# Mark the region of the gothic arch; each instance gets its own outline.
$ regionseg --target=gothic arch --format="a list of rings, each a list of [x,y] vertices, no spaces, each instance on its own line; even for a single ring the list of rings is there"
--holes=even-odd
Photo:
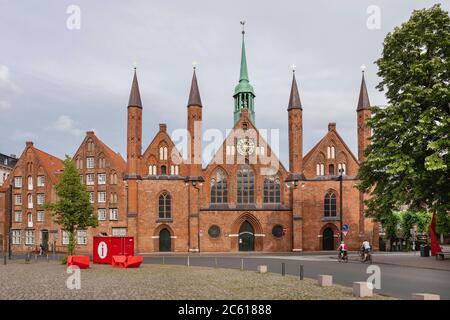
[[[172,228],[167,224],[161,224],[155,228],[153,234],[153,241],[154,251],[159,251],[159,243],[160,239],[159,238],[160,232],[164,229],[165,229],[169,232],[171,239],[171,252],[175,251],[175,243],[176,237],[174,236],[174,232]]]
[[[338,238],[339,232],[339,228],[333,223],[325,223],[320,230],[318,240],[319,241],[318,246],[319,250],[323,250],[323,235],[325,230],[329,228],[330,229],[333,231],[334,241],[334,248],[337,248],[339,241],[339,236]]]
[[[238,236],[240,228],[242,223],[246,221],[250,223],[254,230],[255,234],[255,246],[254,244],[255,251],[263,251],[263,229],[261,224],[259,220],[252,214],[248,212],[245,212],[238,217],[233,223],[231,227],[231,233],[234,235],[231,239],[231,251],[238,251],[239,245],[238,240]]]

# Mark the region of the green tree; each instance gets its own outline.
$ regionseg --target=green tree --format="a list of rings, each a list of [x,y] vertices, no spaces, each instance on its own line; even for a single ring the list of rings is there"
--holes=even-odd
[[[385,92],[389,105],[385,107],[372,107],[373,116],[367,123],[373,130],[371,145],[366,150],[366,159],[361,165],[359,176],[362,182],[357,186],[361,190],[371,194],[371,198],[367,202],[367,215],[382,221],[404,206],[411,211],[424,211],[437,212],[437,232],[442,233],[449,231],[449,208],[450,186],[449,164],[450,100],[449,78],[450,70],[450,15],[437,4],[428,9],[414,11],[408,21],[386,36],[382,56],[375,62],[379,69],[378,75],[383,79],[376,88]]]
[[[93,207],[90,202],[89,195],[84,184],[81,183],[79,176],[74,163],[70,157],[66,156],[64,163],[64,170],[61,175],[59,183],[55,187],[58,198],[56,202],[45,205],[52,212],[55,222],[62,226],[64,230],[68,233],[69,239],[69,243],[67,247],[68,255],[73,255],[76,244],[75,235],[78,230],[85,230],[89,227],[95,227],[99,224],[97,218],[94,214]]]

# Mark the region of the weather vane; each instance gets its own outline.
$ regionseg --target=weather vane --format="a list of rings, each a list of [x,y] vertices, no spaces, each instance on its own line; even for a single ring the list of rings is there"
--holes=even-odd
[[[291,67],[292,70],[295,74],[296,69],[296,65],[294,64],[292,64]]]
[[[361,65],[361,69],[364,74],[366,67],[363,63],[363,65]]]
[[[194,60],[192,63],[193,69],[195,70],[197,66],[197,61]]]
[[[245,26],[245,20],[241,20],[243,21],[240,21],[240,23],[242,26],[242,34],[245,34],[245,28],[244,30]]]

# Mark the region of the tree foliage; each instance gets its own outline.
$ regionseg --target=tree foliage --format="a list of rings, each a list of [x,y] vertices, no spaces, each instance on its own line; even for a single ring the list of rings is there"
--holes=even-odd
[[[449,137],[450,127],[450,92],[449,85],[450,63],[450,16],[438,4],[428,9],[414,11],[408,21],[395,29],[385,37],[382,56],[376,62],[379,69],[378,75],[383,79],[377,87],[380,91],[384,91],[389,103],[388,107],[372,107],[373,115],[368,124],[373,130],[371,144],[366,150],[366,159],[361,165],[359,176],[361,182],[358,189],[372,194],[367,203],[367,214],[380,221],[389,219],[393,212],[402,209],[417,211],[427,210],[438,213],[438,233],[448,231],[449,219],[450,176],[449,171],[450,164],[449,153],[450,141]]]
[[[55,186],[58,199],[55,203],[45,205],[52,213],[55,222],[62,226],[69,235],[68,254],[73,255],[76,243],[75,235],[78,230],[85,230],[89,227],[95,227],[99,224],[97,218],[94,214],[93,206],[90,202],[89,195],[84,184],[81,183],[79,176],[74,163],[70,157],[66,156],[64,163],[64,170],[61,175],[59,183]]]

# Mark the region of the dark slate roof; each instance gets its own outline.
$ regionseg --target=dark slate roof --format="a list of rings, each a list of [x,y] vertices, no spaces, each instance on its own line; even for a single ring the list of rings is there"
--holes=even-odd
[[[188,103],[188,107],[191,106],[198,106],[202,107],[202,104],[199,91],[198,86],[195,69],[194,69],[191,86]]]

